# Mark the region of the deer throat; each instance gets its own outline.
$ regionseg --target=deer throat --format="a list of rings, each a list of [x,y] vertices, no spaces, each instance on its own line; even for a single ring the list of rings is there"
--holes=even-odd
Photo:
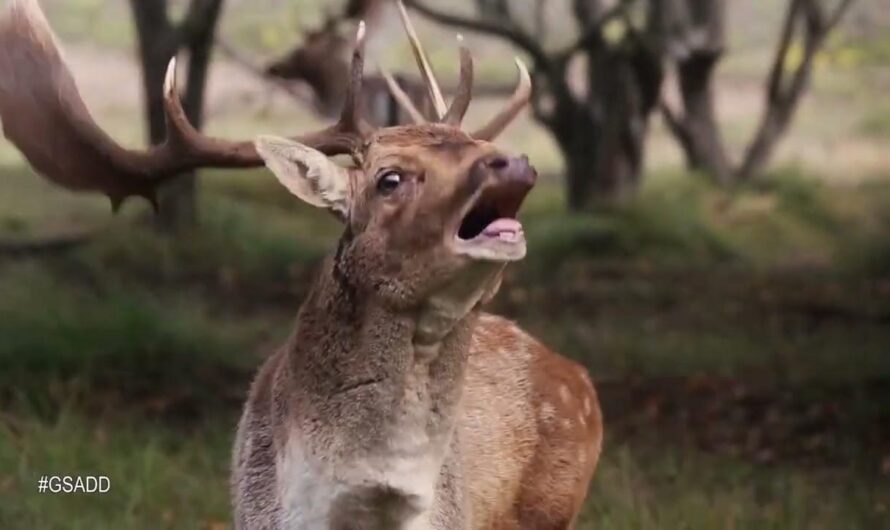
[[[488,295],[492,287],[488,276],[473,289],[466,289],[467,280],[438,289],[419,309],[408,311],[391,309],[378,300],[348,288],[332,274],[324,274],[301,309],[295,333],[288,348],[291,381],[286,391],[298,424],[317,434],[319,442],[305,440],[309,455],[316,448],[343,461],[378,458],[385,461],[394,456],[439,460],[443,457],[452,434],[465,379],[465,371],[475,317],[473,309]]]
[[[400,521],[387,527],[402,527],[410,521],[424,521],[432,506],[439,477],[454,459],[451,450],[463,389],[473,324],[472,304],[459,304],[456,297],[439,296],[431,300],[430,309],[410,313],[393,311],[374,300],[366,300],[359,294],[325,290],[337,284],[335,280],[311,294],[301,310],[296,331],[289,346],[291,381],[284,396],[291,420],[277,460],[279,502],[299,518],[323,520],[329,513],[378,513],[389,521]],[[435,332],[417,332],[431,319],[448,323],[429,327]],[[350,381],[370,381],[366,384],[354,385]],[[374,499],[387,498],[383,505]],[[336,506],[352,507],[344,511]]]
[[[419,311],[413,341],[418,360],[430,360],[438,355],[444,338],[454,331],[456,325],[465,319],[472,311],[491,299],[499,287],[504,264],[477,263],[466,273],[435,290],[426,300]]]

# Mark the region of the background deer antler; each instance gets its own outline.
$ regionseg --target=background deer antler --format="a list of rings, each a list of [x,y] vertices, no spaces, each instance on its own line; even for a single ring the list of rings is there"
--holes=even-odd
[[[176,86],[175,60],[171,60],[165,81],[164,100],[167,123],[167,138],[163,144],[144,150],[133,150],[120,146],[95,123],[80,95],[72,75],[62,59],[51,28],[35,0],[12,0],[0,19],[0,116],[5,136],[17,147],[36,170],[51,181],[74,191],[100,191],[109,197],[115,211],[128,196],[143,196],[156,206],[156,190],[163,182],[184,171],[205,167],[256,167],[264,164],[251,141],[231,141],[212,138],[201,134],[190,125],[182,108]],[[363,23],[359,25],[352,62],[346,102],[339,120],[336,124],[323,130],[294,137],[298,141],[328,154],[356,154],[369,128],[359,115],[357,95],[361,89],[364,60],[365,27]]]

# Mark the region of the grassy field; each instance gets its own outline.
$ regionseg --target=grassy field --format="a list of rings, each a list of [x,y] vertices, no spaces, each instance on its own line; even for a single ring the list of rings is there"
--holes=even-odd
[[[603,461],[593,485],[582,528],[751,529],[874,529],[890,522],[887,401],[890,397],[890,263],[886,243],[890,234],[890,189],[885,180],[831,187],[791,169],[731,196],[679,173],[653,174],[638,200],[618,211],[569,216],[563,213],[558,187],[546,183],[534,193],[524,215],[531,247],[529,259],[512,271],[494,307],[589,367],[599,382],[609,430]],[[24,190],[3,208],[8,244],[75,221],[91,228],[89,242],[50,254],[6,253],[0,269],[0,528],[228,528],[228,454],[238,410],[251,374],[265,353],[284,337],[318,260],[338,236],[337,223],[294,202],[264,173],[210,175],[205,180],[200,229],[172,240],[154,234],[143,206],[132,202],[121,217],[109,221],[105,203],[63,195],[48,198],[49,211],[34,207],[45,186],[26,171],[8,167],[0,179],[5,190]],[[37,478],[43,473],[108,475],[113,491],[105,496],[50,496],[36,493]]]

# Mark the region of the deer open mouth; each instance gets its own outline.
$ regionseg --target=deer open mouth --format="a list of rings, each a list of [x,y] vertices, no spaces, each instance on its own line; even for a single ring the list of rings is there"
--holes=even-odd
[[[517,181],[508,181],[484,188],[478,192],[465,208],[454,239],[456,250],[460,253],[473,258],[492,261],[514,261],[524,258],[526,251],[526,242],[522,224],[517,218],[518,211],[531,187],[527,182]]]

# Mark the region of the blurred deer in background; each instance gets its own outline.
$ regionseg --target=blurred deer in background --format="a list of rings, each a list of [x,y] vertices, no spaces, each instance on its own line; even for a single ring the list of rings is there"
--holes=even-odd
[[[40,174],[70,189],[102,191],[116,204],[133,194],[152,198],[159,183],[184,170],[205,167],[256,167],[265,163],[288,190],[306,202],[334,213],[345,225],[336,250],[325,261],[300,310],[290,338],[263,365],[252,386],[237,433],[231,481],[237,529],[563,529],[573,527],[598,460],[602,439],[602,421],[596,393],[585,369],[543,346],[513,323],[480,310],[497,293],[505,266],[526,256],[526,240],[516,214],[538,176],[525,157],[509,156],[491,143],[529,103],[532,88],[527,69],[519,60],[520,82],[504,109],[475,132],[460,129],[471,100],[474,68],[469,49],[461,47],[461,76],[455,99],[447,106],[404,8],[400,10],[435,114],[428,120],[394,84],[394,98],[415,123],[375,130],[359,114],[364,58],[364,24],[359,25],[342,112],[334,126],[290,138],[262,137],[251,143],[216,139],[199,134],[185,119],[176,88],[175,62],[171,62],[164,88],[168,130],[167,142],[147,150],[125,149],[100,130],[85,107],[36,0],[13,0],[0,21],[0,111],[5,133]],[[353,162],[347,168],[328,157],[347,154]]]
[[[342,32],[343,26],[349,26],[361,20],[367,22],[381,19],[386,3],[381,0],[351,0],[340,14],[329,12],[319,28],[305,31],[301,44],[267,66],[266,73],[273,77],[288,81],[303,81],[310,87],[315,97],[318,109],[323,115],[334,116],[344,104],[349,76],[349,58],[354,42]],[[388,85],[395,79],[415,106],[420,109],[426,117],[432,116],[431,102],[428,98],[426,88],[422,83],[397,74],[387,81],[386,74],[366,76],[362,89],[362,105],[368,116],[369,122],[376,126],[388,126],[410,123],[412,119],[395,100]]]

